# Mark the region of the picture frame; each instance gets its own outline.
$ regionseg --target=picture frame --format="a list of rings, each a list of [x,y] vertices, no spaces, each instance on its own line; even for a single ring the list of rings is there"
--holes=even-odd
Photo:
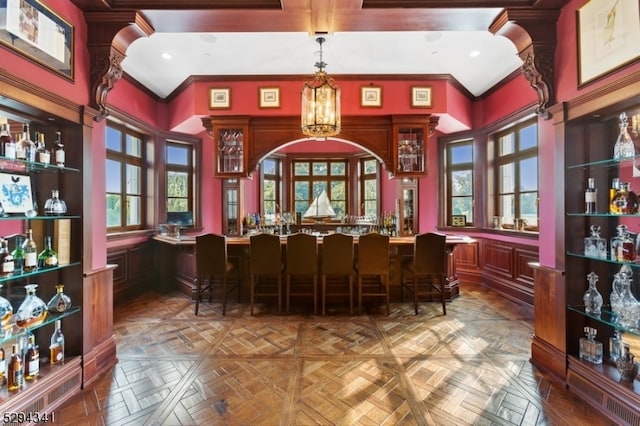
[[[0,21],[5,25],[0,28],[0,45],[5,47],[23,56],[29,60],[71,81],[74,79],[74,27],[67,21],[48,7],[41,0],[0,0]]]
[[[640,6],[638,1],[592,0],[576,10],[578,61],[578,87],[603,77],[612,72],[637,60],[640,56]]]
[[[209,109],[227,109],[231,108],[231,98],[230,100],[231,88],[210,88],[209,95]]]
[[[466,216],[464,215],[452,215],[451,218],[451,226],[456,227],[462,227],[466,226]]]
[[[31,179],[29,175],[18,174],[0,173],[0,202],[6,214],[23,214],[33,209],[33,196],[32,192]]]
[[[280,87],[265,87],[263,88],[259,88],[259,108],[280,108]]]
[[[369,85],[367,86],[362,86],[361,89],[360,106],[364,108],[382,108],[382,87],[378,86]]]
[[[411,89],[411,107],[416,108],[428,108],[432,107],[432,88],[427,86],[412,86]]]

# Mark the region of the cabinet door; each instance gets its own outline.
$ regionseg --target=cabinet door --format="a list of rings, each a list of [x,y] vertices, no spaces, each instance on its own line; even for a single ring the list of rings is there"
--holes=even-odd
[[[244,118],[231,118],[229,119],[212,119],[212,135],[214,143],[214,161],[215,165],[214,172],[215,176],[228,177],[248,177],[248,148],[249,136],[248,119]]]
[[[223,211],[223,234],[230,236],[241,236],[240,206],[241,194],[241,187],[239,179],[225,179],[223,183],[223,201],[222,205]]]
[[[437,120],[428,115],[424,116],[392,116],[393,123],[391,152],[393,159],[393,176],[400,177],[423,176],[427,174],[427,164],[426,143],[432,129],[437,124]]]
[[[417,180],[412,178],[403,178],[399,184],[400,200],[399,198],[398,214],[400,222],[400,236],[410,236],[418,233],[417,214],[417,199],[418,195],[417,186]]]

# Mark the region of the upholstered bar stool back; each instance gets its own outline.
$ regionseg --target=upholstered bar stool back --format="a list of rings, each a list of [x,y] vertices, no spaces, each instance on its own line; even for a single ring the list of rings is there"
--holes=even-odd
[[[326,300],[327,296],[349,296],[350,315],[353,315],[353,289],[354,267],[354,249],[352,236],[340,233],[335,233],[323,237],[321,258],[322,282],[322,313],[324,316],[326,309]],[[333,278],[334,284],[328,287],[327,281],[328,278]]]
[[[225,236],[216,234],[204,234],[196,237],[196,266],[195,289],[195,315],[198,314],[200,301],[203,295],[207,296],[210,302],[214,294],[222,297],[222,314],[225,315],[227,306],[228,294],[239,288],[239,277],[238,268],[232,263],[228,261],[226,240]]]
[[[447,268],[446,261],[447,257],[446,248],[446,236],[441,234],[433,233],[424,233],[415,236],[413,258],[402,266],[401,281],[401,298],[405,289],[413,293],[415,315],[418,311],[418,300],[421,296],[430,300],[436,297],[440,299],[445,316],[446,314],[445,294],[446,274]]]
[[[250,311],[253,316],[255,299],[258,297],[277,297],[278,309],[278,313],[281,313],[282,297],[282,256],[280,240],[279,236],[271,234],[261,233],[250,237],[249,269],[250,279]]]
[[[318,246],[316,236],[310,234],[300,233],[287,236],[286,253],[286,311],[289,312],[290,307],[291,296],[313,296],[313,312],[317,315],[318,283]]]
[[[389,269],[389,261],[390,251],[389,236],[376,233],[368,233],[358,237],[357,260],[358,290],[358,302],[359,312],[362,313],[362,300],[364,297],[383,298],[386,303],[386,311],[389,316]],[[365,283],[365,277],[369,278]]]

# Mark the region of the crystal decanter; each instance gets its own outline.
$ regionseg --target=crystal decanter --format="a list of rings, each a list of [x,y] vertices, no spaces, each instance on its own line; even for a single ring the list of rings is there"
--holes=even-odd
[[[616,142],[614,146],[614,159],[621,159],[633,157],[635,156],[635,147],[633,142],[628,132],[628,117],[624,112],[619,115],[619,134],[617,138]]]
[[[603,258],[603,259],[607,257],[607,243],[605,239],[600,236],[600,229],[601,229],[599,225],[593,225],[590,227],[591,235],[587,237],[585,237],[584,242],[585,246],[584,251],[585,256],[597,258]]]
[[[622,182],[619,184],[619,188],[614,195],[611,204],[613,214],[635,214],[638,210],[638,199],[637,194],[631,190],[630,183],[628,182]]]
[[[638,373],[638,365],[635,361],[634,356],[630,351],[629,343],[623,343],[622,353],[616,364],[618,371],[620,374],[620,380],[622,381],[633,382]]]
[[[597,334],[597,330],[590,327],[584,327],[585,337],[580,338],[579,345],[579,353],[580,359],[596,364],[602,364],[603,360],[603,347],[602,343],[595,340]]]
[[[636,299],[631,290],[631,281],[628,277],[623,277],[621,282],[622,286],[622,291],[621,312],[618,318],[618,324],[626,329],[637,330],[638,328],[638,322],[640,319],[640,302]]]
[[[632,262],[636,260],[636,244],[630,236],[626,225],[618,225],[616,228],[617,234],[611,238],[610,249],[611,247],[611,259],[616,261],[625,262]]]
[[[602,296],[598,291],[596,287],[597,282],[599,278],[593,271],[587,275],[587,278],[589,285],[587,290],[584,294],[583,299],[585,306],[585,312],[590,315],[599,316],[601,313],[601,308],[603,304],[603,300]]]
[[[50,192],[52,193],[51,198],[47,199],[44,206],[45,214],[51,216],[62,215],[66,214],[67,210],[67,206],[64,200],[59,199],[59,192],[56,188]]]
[[[622,280],[624,279],[621,273],[615,273],[613,277],[612,286],[612,290],[609,298],[611,310],[614,315],[614,320],[617,322],[623,313],[623,287]]]
[[[42,323],[47,315],[47,308],[45,303],[36,294],[37,284],[25,284],[26,295],[25,299],[16,312],[16,324],[20,327],[30,327]]]
[[[0,296],[0,326],[4,328],[11,325],[11,322],[13,314],[13,308],[9,300],[4,297]],[[3,287],[0,285],[0,289]]]

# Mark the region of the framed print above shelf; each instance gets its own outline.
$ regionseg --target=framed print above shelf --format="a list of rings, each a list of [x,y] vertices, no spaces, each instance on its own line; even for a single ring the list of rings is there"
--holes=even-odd
[[[228,109],[231,107],[230,96],[230,88],[210,88],[209,97],[209,109]]]
[[[419,87],[415,86],[411,88],[411,107],[416,108],[432,108],[432,87]]]
[[[266,87],[264,88],[259,88],[259,108],[280,108],[280,91],[279,87]]]
[[[360,103],[361,107],[380,108],[382,107],[382,87],[378,86],[368,85],[370,86],[361,86],[361,101]]]
[[[0,44],[10,49],[32,61],[72,81],[74,77],[74,29],[72,25],[54,12],[39,0],[0,0],[0,20],[3,24],[0,28]]]

